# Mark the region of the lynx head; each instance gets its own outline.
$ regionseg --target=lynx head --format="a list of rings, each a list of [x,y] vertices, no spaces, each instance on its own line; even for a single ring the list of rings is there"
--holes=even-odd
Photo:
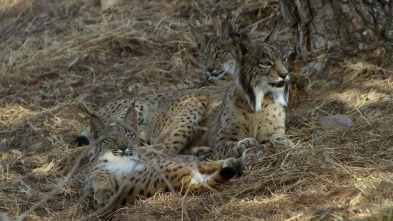
[[[128,109],[124,119],[120,120],[116,119],[109,119],[105,125],[96,115],[91,115],[90,122],[90,126],[94,136],[98,137],[96,144],[95,152],[94,153],[90,160],[91,161],[102,154],[110,150],[114,156],[133,156],[138,157],[139,140],[135,129],[137,125],[137,115],[135,110],[133,106]]]
[[[265,41],[256,45],[251,41],[247,35],[242,34],[237,45],[237,50],[240,61],[240,70],[236,77],[236,82],[244,92],[251,108],[254,112],[260,111],[263,99],[266,94],[271,93],[274,101],[286,106],[288,101],[289,86],[288,63],[288,55],[277,45],[278,35],[278,26],[276,25],[272,32],[266,37]]]
[[[210,79],[219,79],[226,74],[234,75],[238,65],[238,62],[235,55],[236,51],[236,43],[238,40],[239,34],[235,33],[235,27],[226,20],[221,23],[219,36],[209,37],[205,35],[196,29],[190,26],[192,33],[197,43],[199,51],[199,56],[204,72],[206,82]]]

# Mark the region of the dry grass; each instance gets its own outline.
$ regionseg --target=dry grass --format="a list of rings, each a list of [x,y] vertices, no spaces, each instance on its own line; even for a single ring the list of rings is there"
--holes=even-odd
[[[77,107],[81,102],[93,111],[111,99],[156,90],[164,90],[188,86],[202,80],[194,42],[188,28],[189,22],[209,33],[214,33],[217,22],[228,15],[243,29],[250,31],[253,39],[263,39],[271,26],[271,16],[279,16],[278,4],[274,1],[163,1],[126,1],[111,11],[101,12],[97,1],[9,0],[0,2],[0,188],[0,211],[15,219],[52,190],[67,175],[81,150],[71,142],[87,123],[88,117]],[[357,61],[344,63],[341,67],[331,67],[325,75],[311,79],[311,89],[296,94],[298,102],[293,102],[288,109],[288,133],[297,144],[297,148],[278,152],[260,160],[256,169],[218,188],[219,192],[182,196],[182,201],[192,220],[292,220],[393,219],[393,128],[392,77],[390,73],[377,66]],[[59,192],[31,215],[28,220],[59,220],[80,218],[89,214],[81,189],[83,184],[85,161],[76,174]],[[118,214],[114,220],[126,220],[128,216],[136,220],[171,220],[184,218],[181,207],[171,193],[165,193],[149,199],[142,199]],[[333,114],[345,114],[355,122],[356,127],[343,131],[326,130],[316,124],[319,117]],[[288,50],[292,45],[289,30],[282,28],[281,39]]]

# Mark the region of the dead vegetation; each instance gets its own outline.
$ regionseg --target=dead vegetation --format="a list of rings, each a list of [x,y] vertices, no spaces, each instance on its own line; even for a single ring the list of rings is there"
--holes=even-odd
[[[115,97],[123,97],[153,91],[186,87],[202,80],[195,44],[187,26],[190,23],[208,33],[215,33],[215,25],[228,14],[240,28],[251,33],[251,37],[256,40],[262,39],[272,26],[271,17],[280,15],[276,1],[154,1],[128,0],[102,13],[98,1],[9,0],[0,2],[0,129],[0,211],[15,219],[55,188],[68,173],[82,149],[74,146],[73,139],[87,125],[88,117],[78,107],[79,103],[85,105],[92,111]],[[219,192],[180,196],[191,220],[348,220],[384,220],[393,219],[393,132],[392,73],[380,67],[360,61],[350,60],[345,63],[330,67],[324,75],[314,76],[307,80],[308,86],[294,91],[287,113],[288,133],[298,148],[277,152],[260,160],[256,168],[218,188]],[[76,174],[57,194],[36,210],[28,220],[60,220],[81,218],[92,212],[86,206],[82,190],[85,161]],[[133,219],[138,220],[175,220],[184,218],[184,212],[172,194],[166,193],[147,199],[143,199],[116,215],[115,220]],[[318,117],[344,113],[353,120],[356,126],[346,130],[327,130],[317,124]],[[279,17],[281,25],[281,40],[289,52],[292,46],[290,33]],[[294,76],[299,67],[293,65]]]

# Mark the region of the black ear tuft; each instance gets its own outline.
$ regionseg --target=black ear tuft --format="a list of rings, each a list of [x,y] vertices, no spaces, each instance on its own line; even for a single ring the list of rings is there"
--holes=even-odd
[[[279,25],[276,18],[274,18],[274,21],[275,25],[273,29],[269,35],[265,38],[263,42],[265,43],[273,42],[275,42],[273,43],[278,42],[279,30]]]

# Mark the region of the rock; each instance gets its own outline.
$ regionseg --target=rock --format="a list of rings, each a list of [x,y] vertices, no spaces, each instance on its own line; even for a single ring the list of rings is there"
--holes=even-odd
[[[31,99],[38,102],[44,101],[42,100],[44,99],[40,96],[35,96]]]
[[[328,116],[319,118],[318,123],[320,125],[326,128],[331,129],[346,129],[355,126],[355,125],[351,119],[347,116],[343,115],[334,115],[332,116]]]
[[[263,145],[258,145],[257,147],[251,148],[248,149],[243,152],[242,157],[243,165],[246,170],[250,170],[254,169],[257,165],[259,159],[272,154],[272,153],[268,148]]]
[[[82,100],[86,98],[87,97],[91,96],[91,94],[87,93],[83,93],[78,96],[78,100]]]
[[[321,131],[319,130],[315,131],[311,136],[313,145],[314,144],[315,145],[321,145],[323,143],[323,139],[320,135]]]
[[[123,0],[101,0],[101,10],[104,11],[119,5],[123,3]]]
[[[306,76],[308,77],[314,74],[318,74],[323,73],[327,66],[329,65],[330,61],[330,60],[326,55],[322,54],[317,57],[315,61],[311,62],[308,64],[302,67],[300,71],[301,74]]]
[[[4,214],[0,214],[0,221],[9,221],[10,220],[7,215],[3,213]]]
[[[13,150],[15,149],[11,150],[11,154],[12,153],[18,156],[21,156],[23,154],[18,150]]]
[[[31,136],[27,133],[19,135],[18,135],[15,140],[17,142],[16,145],[17,146],[23,147],[27,147],[31,141],[30,138]]]
[[[379,96],[378,95],[374,93],[371,93],[367,95],[366,99],[369,100],[375,100],[379,98]]]

